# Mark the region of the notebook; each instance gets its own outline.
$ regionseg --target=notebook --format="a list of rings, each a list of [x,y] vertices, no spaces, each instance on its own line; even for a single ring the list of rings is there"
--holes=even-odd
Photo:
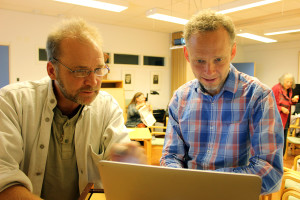
[[[184,169],[179,169],[147,165],[141,165],[117,162],[109,161],[100,161],[98,166],[102,181],[106,198],[106,200],[197,200],[258,200],[260,194],[262,181],[260,177],[255,175],[228,173],[211,171]]]

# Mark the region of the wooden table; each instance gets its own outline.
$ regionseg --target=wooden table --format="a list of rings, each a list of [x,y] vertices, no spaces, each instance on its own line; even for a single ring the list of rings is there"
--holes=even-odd
[[[129,132],[129,136],[131,140],[138,141],[144,141],[144,148],[146,153],[147,159],[147,164],[151,164],[151,144],[152,136],[148,128],[128,128]]]

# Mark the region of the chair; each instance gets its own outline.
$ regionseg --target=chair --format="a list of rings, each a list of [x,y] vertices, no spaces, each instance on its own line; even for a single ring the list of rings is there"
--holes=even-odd
[[[299,129],[300,127],[299,123],[300,119],[300,118],[297,118],[296,123],[291,125],[290,126],[288,130],[288,135],[286,141],[286,148],[284,156],[285,161],[287,158],[288,150],[289,146],[289,144],[292,150],[292,155],[295,155],[295,148],[296,146],[300,146],[300,138],[296,137],[296,129]],[[291,131],[292,127],[293,129],[291,133]]]
[[[165,126],[149,126],[148,129],[149,127],[152,137],[151,145],[152,143],[151,152],[151,165],[160,165],[160,163],[159,161],[162,155],[162,151],[164,143],[164,141],[165,131],[167,127]],[[168,116],[166,119],[166,125],[168,122]]]
[[[269,194],[265,195],[261,195],[259,199],[262,200],[272,200],[272,194]]]
[[[299,189],[291,188],[290,189],[284,192],[282,196],[282,200],[299,200],[300,198],[300,191]]]
[[[300,172],[293,169],[297,169],[297,162],[299,158],[300,160],[300,155],[299,155],[295,157],[294,160],[293,168],[291,169],[284,167],[284,174],[283,174],[281,187],[279,192],[280,196],[280,199],[290,200],[299,199],[300,195]]]

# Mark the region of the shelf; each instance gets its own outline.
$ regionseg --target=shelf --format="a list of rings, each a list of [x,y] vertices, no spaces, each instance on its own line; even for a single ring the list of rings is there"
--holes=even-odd
[[[102,83],[101,88],[123,88],[123,81],[121,80],[102,80]]]

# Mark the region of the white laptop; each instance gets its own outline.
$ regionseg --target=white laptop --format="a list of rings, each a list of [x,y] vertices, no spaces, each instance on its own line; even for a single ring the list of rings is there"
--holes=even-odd
[[[156,166],[131,164],[111,161],[100,161],[98,166],[102,181],[106,198],[106,200],[197,200],[258,200],[260,194],[262,181],[260,177],[255,175],[240,174],[188,169],[179,169]]]

